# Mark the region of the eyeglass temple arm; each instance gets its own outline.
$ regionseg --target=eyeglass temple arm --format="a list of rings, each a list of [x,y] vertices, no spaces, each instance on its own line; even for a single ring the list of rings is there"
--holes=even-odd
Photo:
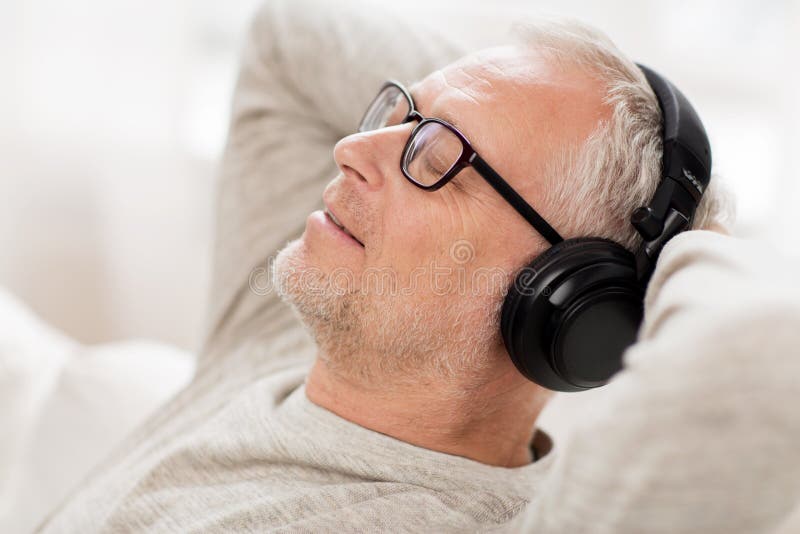
[[[481,176],[521,215],[552,245],[564,240],[545,219],[532,207],[490,166],[475,152],[469,159],[470,163]]]

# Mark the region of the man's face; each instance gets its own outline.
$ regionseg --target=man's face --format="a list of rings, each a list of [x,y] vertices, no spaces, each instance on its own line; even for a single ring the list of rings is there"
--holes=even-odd
[[[343,368],[365,372],[377,365],[385,371],[435,368],[444,372],[457,372],[465,366],[489,366],[493,357],[504,354],[499,333],[499,310],[514,273],[547,246],[544,240],[475,170],[468,166],[443,188],[429,193],[406,180],[399,167],[402,152],[416,121],[348,136],[335,145],[334,156],[341,173],[326,187],[322,201],[348,232],[344,232],[321,210],[309,215],[304,234],[279,253],[273,273],[283,298],[293,305],[314,336],[324,359]],[[577,70],[554,65],[534,53],[512,46],[481,51],[435,72],[410,88],[417,108],[425,117],[439,117],[455,125],[470,141],[475,150],[538,211],[555,226],[569,214],[555,213],[538,201],[545,185],[537,178],[551,154],[583,141],[606,114],[600,85]]]

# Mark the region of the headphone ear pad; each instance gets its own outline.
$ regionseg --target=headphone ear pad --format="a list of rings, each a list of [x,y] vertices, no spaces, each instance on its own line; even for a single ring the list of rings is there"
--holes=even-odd
[[[501,329],[505,345],[513,362],[523,375],[547,388],[562,391],[576,391],[603,385],[621,367],[623,350],[634,341],[641,321],[643,291],[637,280],[634,256],[627,250],[613,241],[594,237],[581,237],[560,242],[541,254],[519,272],[504,301],[501,317]]]
[[[513,316],[512,310],[516,308],[520,299],[526,296],[532,296],[537,281],[536,274],[544,271],[546,266],[552,264],[552,259],[562,252],[580,245],[600,241],[617,245],[614,242],[600,238],[586,237],[579,238],[567,239],[556,244],[543,251],[518,273],[506,297],[501,316],[501,329],[504,334],[510,326],[508,323]],[[546,288],[547,293],[552,288]]]

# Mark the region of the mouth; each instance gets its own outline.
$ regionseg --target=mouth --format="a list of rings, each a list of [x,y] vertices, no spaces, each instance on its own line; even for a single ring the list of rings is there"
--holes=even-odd
[[[333,224],[358,243],[364,248],[364,244],[353,235],[336,217],[326,206],[324,212],[326,216],[333,222]]]

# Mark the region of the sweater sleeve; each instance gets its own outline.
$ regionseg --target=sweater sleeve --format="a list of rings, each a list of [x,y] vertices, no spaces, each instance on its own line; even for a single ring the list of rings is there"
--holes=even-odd
[[[461,50],[438,32],[398,17],[382,6],[347,0],[335,4],[318,0],[271,0],[264,3],[254,18],[243,49],[240,71],[234,95],[228,139],[219,173],[212,288],[203,360],[229,353],[235,344],[264,333],[263,324],[280,320],[281,328],[299,328],[273,291],[269,276],[271,258],[288,241],[301,235],[308,213],[320,207],[323,188],[337,173],[331,150],[338,139],[353,132],[365,108],[385,78],[413,81],[459,56]]]
[[[772,532],[800,501],[800,420],[797,409],[800,390],[800,298],[786,261],[762,246],[707,231],[691,231],[674,238],[663,251],[646,296],[645,319],[638,342],[626,352],[624,370],[586,406],[561,443],[557,443],[553,472],[526,516],[527,532],[656,533],[749,533]]]

